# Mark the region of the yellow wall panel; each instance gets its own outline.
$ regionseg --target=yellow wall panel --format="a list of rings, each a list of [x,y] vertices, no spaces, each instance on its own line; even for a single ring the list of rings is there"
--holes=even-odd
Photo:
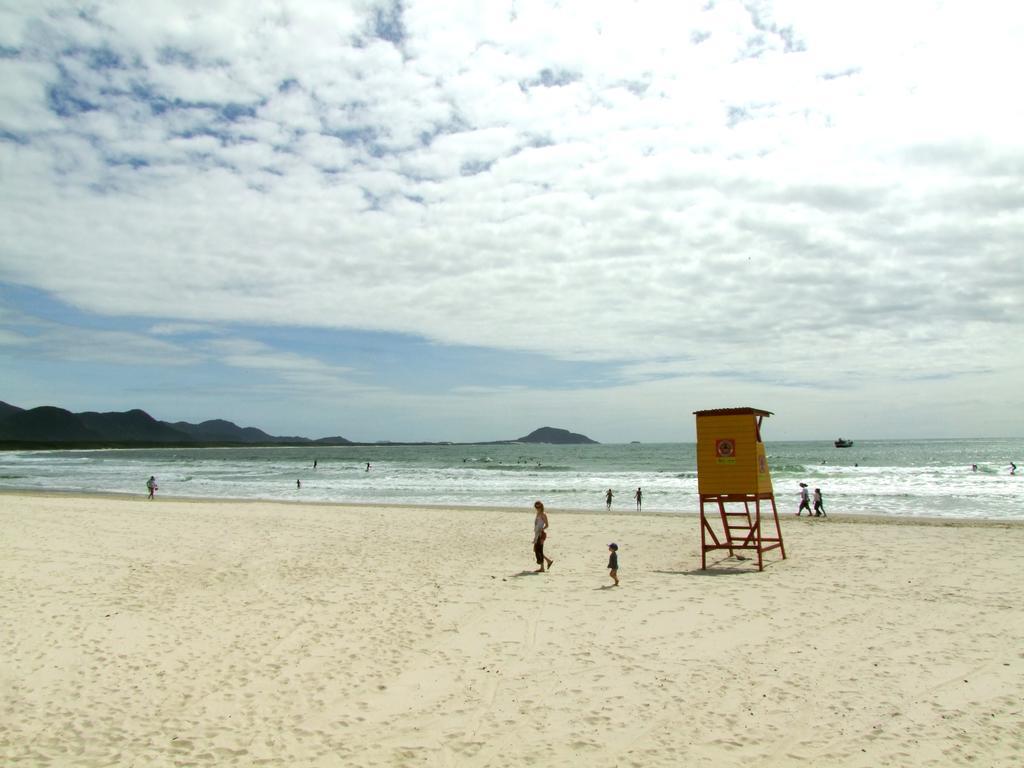
[[[744,494],[771,493],[771,481],[766,459],[764,444],[758,440],[757,421],[759,417],[756,413],[697,414],[697,442],[698,488],[700,494]]]

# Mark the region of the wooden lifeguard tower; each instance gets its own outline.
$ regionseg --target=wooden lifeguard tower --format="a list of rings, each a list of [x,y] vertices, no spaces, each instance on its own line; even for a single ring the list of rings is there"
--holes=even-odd
[[[777,548],[786,557],[761,431],[762,420],[772,412],[747,407],[696,411],[698,487],[700,506],[702,553],[702,569],[707,569],[706,556],[709,551],[728,549],[731,557],[737,550],[753,550],[757,551],[758,571],[763,570],[763,553]],[[770,502],[775,535],[763,529],[762,502]],[[717,532],[706,512],[706,504],[716,505],[722,528],[721,535]]]

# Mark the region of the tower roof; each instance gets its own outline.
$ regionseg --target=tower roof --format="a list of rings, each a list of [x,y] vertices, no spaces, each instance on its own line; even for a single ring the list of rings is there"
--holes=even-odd
[[[764,416],[772,416],[772,412],[750,407],[736,407],[734,408],[725,408],[706,410],[694,411],[693,413],[698,416],[719,415],[735,415],[750,414]]]

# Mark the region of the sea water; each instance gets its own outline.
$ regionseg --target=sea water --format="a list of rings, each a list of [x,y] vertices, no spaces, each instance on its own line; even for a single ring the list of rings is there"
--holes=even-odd
[[[606,489],[613,489],[613,512],[635,511],[634,493],[642,487],[643,512],[696,512],[698,507],[695,444],[539,445],[532,444],[148,449],[30,451],[0,451],[0,489],[143,494],[148,476],[156,475],[160,496],[356,503],[509,507],[529,509],[537,498],[554,510],[604,510]],[[827,511],[839,513],[1024,520],[1024,439],[960,439],[954,440],[857,441],[852,448],[836,449],[831,442],[766,442],[776,501],[782,514],[796,512],[800,481],[822,490]],[[1022,466],[1017,475],[1010,475],[1010,461]]]

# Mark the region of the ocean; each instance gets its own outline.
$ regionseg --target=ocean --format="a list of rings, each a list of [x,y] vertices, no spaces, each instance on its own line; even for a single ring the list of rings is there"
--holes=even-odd
[[[643,512],[696,512],[698,507],[695,444],[534,445],[533,444],[73,450],[0,452],[0,489],[145,495],[145,481],[156,475],[160,496],[321,502],[529,508],[539,498],[551,509],[603,511],[605,490],[614,489],[613,512],[635,512],[634,491],[643,488]],[[795,513],[800,481],[822,489],[826,511],[854,514],[1024,520],[1024,439],[977,439],[856,441],[852,448],[836,449],[830,441],[765,442],[779,512]],[[1022,465],[1017,475],[1010,475],[1010,462]]]

